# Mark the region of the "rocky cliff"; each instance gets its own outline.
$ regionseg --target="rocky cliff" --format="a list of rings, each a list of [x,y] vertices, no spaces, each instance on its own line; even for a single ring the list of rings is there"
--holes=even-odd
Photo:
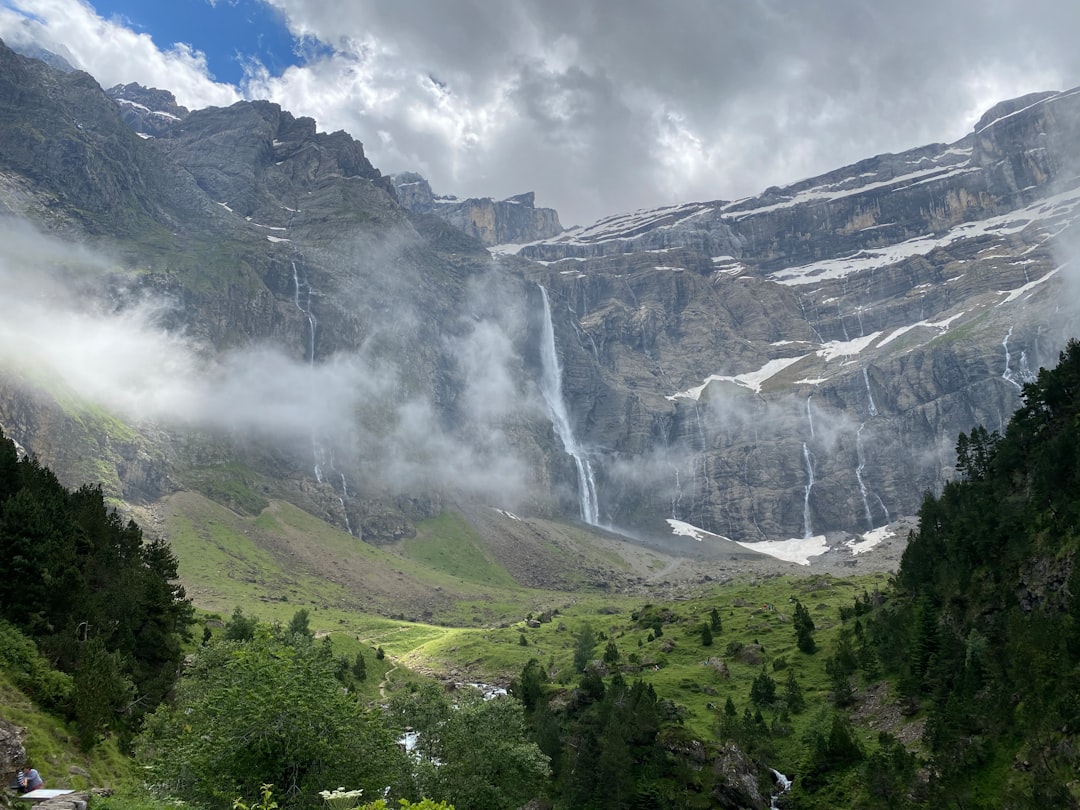
[[[266,101],[186,112],[165,92],[127,86],[105,93],[87,74],[60,72],[0,47],[0,210],[34,224],[33,250],[0,252],[4,280],[44,276],[76,295],[50,323],[79,322],[88,341],[100,324],[138,326],[137,340],[115,343],[93,361],[133,396],[122,398],[39,364],[28,370],[19,351],[4,354],[0,417],[4,430],[75,483],[85,480],[88,459],[116,497],[147,502],[175,488],[197,488],[238,508],[256,510],[264,496],[284,497],[364,539],[379,543],[411,534],[414,520],[463,503],[578,518],[672,544],[670,520],[743,541],[864,532],[907,513],[951,475],[956,434],[978,423],[999,429],[1019,401],[1022,384],[1078,330],[1069,233],[1080,191],[1074,157],[1080,138],[1080,91],[1032,96],[998,105],[961,141],[884,155],[748,199],[687,204],[615,217],[563,232],[553,211],[535,208],[531,193],[503,201],[438,199],[418,175],[382,176],[348,133],[328,133]],[[156,365],[117,347],[140,341],[162,347]],[[4,306],[52,300],[36,292]],[[64,330],[42,328],[43,347]]]
[[[671,517],[740,539],[806,536],[833,529],[859,533],[915,509],[924,490],[935,490],[950,476],[956,435],[978,423],[1000,430],[1019,401],[1022,386],[1041,365],[1053,365],[1066,338],[1078,332],[1074,212],[1080,197],[1076,158],[1080,135],[1080,91],[1036,95],[1004,103],[987,112],[971,134],[959,141],[878,157],[745,200],[694,203],[615,217],[513,250],[546,268],[534,273],[557,302],[567,341],[562,350],[572,414],[597,470],[602,519],[640,525]]]
[[[490,198],[472,198],[461,200],[454,196],[438,196],[433,193],[427,181],[421,175],[409,172],[391,176],[402,205],[413,213],[434,214],[470,236],[490,246],[511,243],[524,243],[556,236],[563,231],[555,209],[535,207],[535,193],[528,192],[497,201]]]

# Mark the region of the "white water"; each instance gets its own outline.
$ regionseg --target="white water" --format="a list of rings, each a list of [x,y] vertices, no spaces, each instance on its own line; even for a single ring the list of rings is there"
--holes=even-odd
[[[307,359],[308,365],[313,367],[315,363],[315,347],[318,322],[311,308],[312,289],[310,284],[306,279],[302,281],[295,261],[291,261],[294,284],[294,305],[306,317],[309,327],[308,334]],[[344,474],[334,468],[333,455],[318,436],[312,431],[313,473],[318,483],[324,483],[324,468],[338,473],[343,494],[337,498],[341,506],[346,528],[349,534],[353,535],[344,499],[348,494],[346,481]],[[303,286],[304,292],[303,297],[300,290]]]
[[[590,461],[575,438],[563,398],[561,378],[562,373],[556,349],[554,330],[547,290],[539,284],[544,306],[543,332],[540,349],[542,373],[540,382],[541,392],[547,405],[554,429],[562,442],[564,449],[573,459],[577,468],[579,505],[582,520],[591,525],[599,525],[598,505],[595,480]]]
[[[778,791],[770,796],[770,810],[778,810],[777,801],[779,797],[790,791],[793,781],[777,770],[770,768],[770,770],[776,780]]]
[[[862,440],[862,432],[866,423],[861,423],[856,434],[856,446],[858,463],[855,472],[864,508],[869,531],[874,528],[872,515],[869,504],[867,488],[863,479],[862,474],[865,468],[865,461]]]
[[[868,372],[865,366],[862,371],[868,399],[868,409],[871,417],[876,417],[878,414],[877,409],[872,396],[870,385],[868,377]]]
[[[814,438],[814,427],[812,414],[811,407],[811,402],[812,394],[808,396],[806,402],[806,411],[809,424],[810,434],[811,438]]]
[[[813,535],[811,523],[810,510],[809,504],[811,491],[815,481],[814,474],[814,465],[811,454],[805,441],[802,446],[804,460],[808,477],[808,481],[804,488],[804,507],[803,511],[804,531],[804,539],[810,539]]]
[[[1013,326],[1010,325],[1008,332],[1002,343],[1005,355],[1005,368],[1003,372],[1002,377],[1005,381],[1015,386],[1018,390],[1022,390],[1022,385],[1018,378],[1018,375],[1010,369],[1010,362],[1011,358],[1008,343],[1013,331]]]

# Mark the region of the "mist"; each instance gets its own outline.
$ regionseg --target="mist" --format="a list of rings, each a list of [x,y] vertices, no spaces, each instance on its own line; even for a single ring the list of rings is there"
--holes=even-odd
[[[44,390],[62,402],[89,402],[136,426],[207,430],[240,440],[271,440],[278,448],[291,448],[298,465],[314,469],[325,452],[334,470],[392,491],[423,487],[449,490],[511,506],[524,496],[528,477],[502,426],[534,412],[526,382],[512,371],[521,366],[508,324],[515,315],[506,303],[493,300],[498,285],[478,281],[470,287],[469,315],[442,348],[463,378],[456,426],[450,428],[428,393],[407,382],[384,341],[394,341],[394,334],[370,334],[359,349],[335,352],[313,363],[282,346],[259,342],[221,353],[185,332],[165,329],[177,306],[165,298],[144,298],[121,305],[71,290],[74,278],[80,287],[102,289],[104,276],[121,270],[109,257],[39,232],[20,220],[2,219],[0,233],[0,367],[27,386]],[[406,310],[394,310],[393,327],[399,334],[417,322]]]

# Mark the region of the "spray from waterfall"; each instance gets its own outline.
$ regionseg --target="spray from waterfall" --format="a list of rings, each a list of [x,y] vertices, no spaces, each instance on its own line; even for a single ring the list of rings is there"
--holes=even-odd
[[[811,409],[811,402],[812,394],[807,396],[806,405],[806,412],[809,425],[810,434],[811,438],[814,438],[814,428],[813,417]]]
[[[308,323],[307,360],[309,366],[314,368],[316,337],[318,322],[311,305],[313,291],[310,283],[306,278],[302,280],[296,262],[291,260],[291,266],[294,283],[294,305],[306,318]],[[324,470],[328,469],[338,475],[342,489],[342,495],[338,497],[347,531],[353,534],[344,500],[348,495],[346,480],[344,474],[334,468],[333,454],[315,432],[312,432],[313,473],[318,483],[324,483]]]
[[[594,474],[588,457],[575,438],[563,398],[562,385],[562,373],[556,349],[553,321],[547,291],[542,285],[538,285],[541,292],[544,308],[544,317],[540,351],[542,373],[540,383],[541,392],[547,406],[553,426],[562,443],[565,450],[574,460],[578,475],[578,492],[581,519],[591,525],[599,525],[598,503]]]
[[[810,497],[812,488],[815,482],[814,465],[813,458],[808,448],[807,444],[803,442],[802,447],[804,460],[807,473],[807,483],[804,488],[804,506],[803,510],[804,538],[808,539],[813,536],[810,512]]]

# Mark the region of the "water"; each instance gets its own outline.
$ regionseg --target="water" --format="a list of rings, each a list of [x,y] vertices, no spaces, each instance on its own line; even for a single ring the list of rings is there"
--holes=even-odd
[[[591,464],[585,452],[578,443],[574,435],[563,397],[561,379],[562,373],[556,349],[554,330],[547,290],[539,284],[544,306],[544,318],[540,349],[542,374],[540,382],[541,393],[547,405],[553,426],[563,445],[565,451],[573,458],[578,473],[578,495],[581,519],[591,525],[599,525],[598,505],[595,478]]]
[[[308,333],[306,358],[309,366],[313,368],[315,363],[315,351],[318,322],[310,304],[314,293],[310,283],[306,278],[302,279],[296,262],[292,260],[291,265],[294,283],[294,305],[305,316],[308,323]],[[348,489],[344,474],[334,468],[333,454],[313,429],[312,434],[313,473],[317,483],[324,483],[324,471],[337,472],[343,494],[338,497],[347,531],[353,535],[344,498],[348,497]]]
[[[769,770],[773,775],[776,782],[777,791],[770,796],[770,810],[778,810],[777,801],[779,797],[790,791],[793,781],[777,770],[770,768]]]
[[[878,413],[871,391],[867,368],[865,366],[862,370],[863,377],[868,398],[868,405],[869,415],[872,417],[876,417]]]
[[[862,439],[862,432],[866,423],[861,423],[856,434],[856,445],[858,462],[855,472],[864,508],[868,531],[874,528],[872,515],[869,503],[867,488],[863,479],[862,474],[865,468],[865,462]]]
[[[1003,379],[1017,388],[1017,390],[1022,390],[1022,384],[1019,379],[1019,375],[1012,371],[1010,368],[1011,357],[1008,342],[1012,335],[1014,326],[1010,325],[1008,332],[1002,343],[1005,355],[1005,367],[1002,376]]]
[[[808,539],[813,536],[810,512],[810,497],[812,488],[815,482],[814,471],[814,464],[812,456],[805,441],[802,445],[803,455],[808,477],[808,481],[804,488],[804,506],[803,511],[804,533],[804,538]]]

